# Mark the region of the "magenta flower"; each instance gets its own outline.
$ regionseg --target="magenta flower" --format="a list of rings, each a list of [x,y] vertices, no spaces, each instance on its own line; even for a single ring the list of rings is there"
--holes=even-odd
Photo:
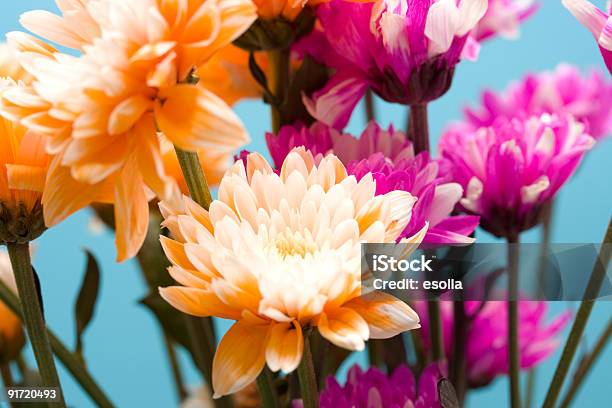
[[[442,408],[438,395],[438,382],[444,377],[443,372],[446,368],[432,364],[425,369],[419,378],[418,387],[413,374],[407,366],[401,364],[389,377],[377,368],[370,368],[364,372],[359,366],[355,365],[349,370],[345,386],[341,386],[333,376],[328,377],[326,381],[326,388],[320,393],[320,408],[405,408],[409,407],[420,408]],[[293,408],[302,408],[301,400],[293,403]]]
[[[277,135],[266,133],[266,142],[276,167],[280,168],[286,156],[294,147],[303,146],[312,152],[314,157],[326,155],[331,152],[337,155],[342,162],[346,164],[352,161],[366,158],[375,153],[381,153],[393,161],[405,158],[413,158],[414,154],[411,142],[407,140],[403,133],[395,130],[392,125],[385,131],[376,122],[370,122],[360,136],[357,138],[349,134],[344,134],[320,122],[316,122],[309,127],[299,123],[292,125],[283,126]]]
[[[520,23],[532,15],[537,10],[538,6],[533,0],[489,0],[487,10],[484,16],[470,34],[476,41],[480,42],[491,38],[497,35],[506,38],[513,39],[518,36]]]
[[[582,24],[591,32],[596,39],[601,53],[608,69],[612,74],[612,3],[609,7],[608,13],[603,12],[587,0],[561,0],[564,5],[578,20]]]
[[[339,0],[333,0],[318,7],[317,15],[321,24],[300,46],[321,62],[335,69],[335,73],[324,88],[314,93],[311,99],[306,98],[305,102],[310,113],[318,120],[339,129],[345,126],[353,109],[369,87],[386,101],[410,105],[426,103],[443,95],[449,89],[455,66],[462,56],[470,32],[486,12],[487,0],[416,0],[379,0],[375,3],[356,3]]]
[[[300,125],[282,127],[277,137],[271,133],[266,135],[268,146],[276,166],[282,164],[286,155],[295,147],[302,146],[309,150],[319,159],[329,153],[333,153],[347,166],[347,171],[359,180],[367,173],[371,173],[376,181],[376,194],[383,194],[395,190],[407,191],[419,198],[413,208],[411,219],[401,237],[411,236],[419,231],[428,223],[429,228],[423,242],[433,244],[470,243],[474,241],[469,236],[478,225],[479,217],[470,215],[450,216],[463,194],[463,189],[459,184],[443,179],[440,174],[440,162],[431,159],[425,151],[415,157],[412,145],[402,132],[395,131],[392,126],[387,130],[381,129],[375,122],[371,122],[358,139],[350,134],[342,134],[338,131],[321,123],[315,123],[310,128]]]
[[[371,173],[376,182],[376,194],[384,194],[390,191],[397,190],[407,191],[418,198],[413,208],[410,221],[400,237],[406,237],[414,235],[429,223],[429,228],[423,242],[427,244],[447,244],[470,243],[475,240],[468,236],[477,228],[480,217],[467,215],[450,216],[453,210],[463,194],[463,189],[459,184],[446,181],[441,177],[438,162],[429,158],[428,152],[422,152],[415,157],[400,160],[396,162],[389,160],[382,154],[378,153],[358,162],[354,161],[347,165],[347,172],[356,176],[359,181],[366,174]]]
[[[473,128],[493,125],[494,121],[501,117],[509,119],[516,117],[524,118],[544,113],[557,114],[569,113],[587,126],[587,130],[594,138],[599,139],[612,133],[612,109],[608,108],[612,105],[612,80],[604,76],[601,72],[595,71],[583,76],[577,68],[567,64],[561,64],[553,71],[546,71],[528,75],[518,82],[511,85],[504,91],[500,93],[485,91],[482,96],[481,106],[475,109],[468,108],[465,112],[465,123]]]
[[[471,387],[485,386],[498,376],[508,374],[508,344],[507,301],[488,301],[479,312],[481,301],[464,301],[466,315],[474,317],[466,331],[465,352],[468,382]],[[547,303],[543,301],[519,301],[519,344],[521,369],[526,370],[536,366],[552,354],[559,345],[558,336],[571,318],[571,314],[568,310],[546,323]],[[452,341],[454,328],[453,311],[453,302],[443,300],[440,305],[445,354],[449,360],[453,359]],[[426,302],[415,302],[414,306],[421,319],[421,332],[426,350],[430,349],[429,326]]]
[[[468,127],[456,127],[444,134],[439,142],[439,150],[442,156],[449,161],[449,176],[464,188],[465,196],[460,201],[461,207],[468,213],[481,215],[481,227],[500,237],[511,237],[539,223],[539,215],[542,205],[551,199],[574,172],[586,151],[594,145],[594,139],[584,132],[584,126],[570,115],[554,116],[543,114],[542,116],[511,120],[501,117],[490,127],[474,130]]]

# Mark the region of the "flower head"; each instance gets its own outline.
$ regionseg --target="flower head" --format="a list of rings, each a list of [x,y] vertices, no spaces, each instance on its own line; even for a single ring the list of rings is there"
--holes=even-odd
[[[450,182],[443,177],[440,170],[440,162],[430,159],[428,152],[422,152],[415,157],[402,159],[394,162],[390,160],[381,153],[376,153],[365,159],[350,163],[347,168],[348,174],[354,174],[358,180],[366,174],[371,173],[376,183],[376,194],[385,194],[391,191],[398,190],[409,192],[418,198],[413,208],[413,216],[400,237],[412,235],[428,224],[429,228],[422,242],[429,244],[462,244],[474,242],[474,238],[468,236],[477,228],[479,221],[479,217],[470,215],[450,215],[463,195],[463,188],[458,183]]]
[[[478,301],[467,301],[463,303],[467,315],[473,317],[465,335],[466,352],[465,350],[468,383],[472,388],[489,384],[494,378],[508,373],[508,350],[507,301],[487,301],[485,305]],[[560,344],[557,337],[571,318],[571,313],[567,312],[560,314],[547,324],[546,320],[547,304],[543,301],[520,301],[519,306],[519,333],[520,367],[524,370],[532,368],[550,356]],[[452,343],[454,326],[453,315],[453,302],[443,300],[440,305],[445,352],[448,359],[453,359]],[[426,307],[425,302],[415,302],[415,307],[421,314],[423,327],[420,331],[424,338],[425,349],[429,349],[430,345]]]
[[[427,153],[421,153],[415,157],[412,145],[402,132],[396,131],[391,125],[387,131],[372,121],[358,138],[349,134],[343,134],[333,128],[318,122],[308,128],[299,124],[295,126],[283,126],[278,135],[266,134],[268,146],[275,163],[281,163],[292,148],[302,146],[309,150],[317,160],[328,154],[334,154],[346,165],[348,173],[355,176],[358,180],[367,175],[373,177],[376,182],[376,195],[385,194],[395,190],[407,191],[418,198],[413,208],[411,219],[400,237],[412,236],[428,224],[429,228],[423,242],[433,244],[467,243],[474,241],[469,236],[478,225],[479,218],[475,216],[450,216],[453,210],[463,193],[462,187],[456,183],[451,183],[442,176],[439,162],[431,159]]]
[[[230,107],[201,84],[194,84],[194,73],[209,61],[215,52],[227,45],[249,27],[256,17],[254,5],[249,0],[177,2],[102,0],[93,2],[62,2],[62,18],[43,12],[27,13],[22,19],[26,26],[39,35],[49,35],[51,40],[81,49],[83,53],[78,57],[60,54],[23,33],[14,33],[9,37],[22,48],[22,64],[35,79],[31,89],[11,94],[10,113],[20,116],[25,125],[49,136],[48,151],[54,155],[43,200],[46,222],[54,225],[73,212],[95,201],[113,202],[115,207],[118,259],[124,260],[136,254],[142,243],[147,229],[150,192],[166,200],[176,191],[175,180],[164,170],[158,130],[176,146],[189,151],[205,149],[227,152],[249,141],[244,128]],[[75,14],[83,25],[73,22]]]
[[[44,189],[45,180],[49,163],[49,157],[45,150],[45,140],[43,136],[26,128],[15,121],[0,115],[0,243],[28,242],[38,237],[45,229],[41,204],[41,199]],[[20,86],[11,79],[0,79],[0,107],[6,102],[6,92],[13,87]]]
[[[340,0],[333,0],[316,8],[321,26],[302,44],[311,54],[336,71],[325,87],[306,100],[308,110],[317,119],[340,129],[345,126],[353,109],[368,87],[387,101],[405,104],[425,103],[437,98],[446,92],[450,86],[454,68],[461,58],[469,33],[485,13],[487,6],[487,0],[445,0],[433,1],[379,0],[374,4],[351,3]]]
[[[513,236],[538,224],[541,206],[550,200],[575,171],[585,152],[593,146],[595,140],[584,132],[584,126],[569,115],[563,116],[543,115],[522,120],[501,118],[488,128],[470,129],[455,128],[445,133],[440,140],[439,151],[450,164],[450,177],[464,188],[465,193],[459,204],[467,212],[480,215],[482,227],[499,237]]]
[[[596,40],[608,70],[612,73],[612,5],[607,13],[600,10],[587,0],[561,0],[565,7],[592,33]]]
[[[396,161],[405,158],[412,158],[414,154],[411,142],[408,141],[403,133],[395,130],[392,125],[386,130],[382,129],[376,122],[370,122],[359,137],[341,132],[320,122],[316,122],[309,127],[299,123],[283,126],[277,135],[266,133],[266,142],[271,155],[276,166],[280,167],[288,153],[295,147],[303,146],[319,159],[329,153],[335,154],[345,165],[355,160],[360,160],[366,158],[375,153],[382,153],[392,161]]]
[[[442,405],[438,395],[438,383],[444,376],[439,366],[434,363],[424,369],[417,384],[413,374],[406,365],[399,365],[389,377],[378,369],[373,367],[363,371],[358,365],[352,366],[348,373],[346,384],[342,387],[332,375],[326,379],[326,388],[320,393],[320,408],[357,408],[374,407],[397,408],[413,407],[420,408],[441,408]],[[294,403],[294,408],[302,408],[302,403]]]
[[[519,27],[522,21],[531,16],[538,8],[538,4],[533,0],[489,0],[487,10],[485,14],[471,33],[475,40],[479,42],[489,39],[497,35],[506,38],[515,39],[519,34]]]
[[[20,319],[4,304],[0,300],[0,364],[4,365],[15,359],[19,354],[25,343],[25,339]],[[0,281],[16,294],[17,290],[8,254],[4,251],[0,251]]]
[[[482,95],[482,103],[478,108],[466,108],[464,122],[461,126],[468,126],[474,128],[490,126],[501,117],[508,119],[515,117],[525,118],[532,115],[569,113],[585,124],[590,135],[599,139],[612,133],[612,110],[608,108],[612,103],[612,81],[604,76],[602,72],[594,71],[587,75],[583,75],[576,67],[566,64],[559,64],[554,71],[545,71],[527,75],[519,81],[510,85],[505,91],[498,93],[491,91],[485,91]]]
[[[391,296],[380,292],[361,293],[360,244],[364,242],[394,242],[409,221],[415,198],[406,192],[396,191],[376,197],[373,177],[363,177],[359,182],[348,174],[336,156],[326,156],[316,166],[313,156],[302,148],[289,153],[278,175],[258,153],[249,154],[245,162],[239,159],[222,179],[217,197],[207,212],[187,198],[181,203],[162,203],[161,208],[165,219],[164,224],[172,233],[173,239],[162,237],[164,251],[173,265],[168,271],[181,286],[160,289],[161,296],[180,311],[197,316],[215,316],[236,321],[220,342],[213,363],[213,388],[217,397],[238,391],[253,381],[267,363],[272,370],[290,372],[296,368],[303,356],[303,329],[316,328],[323,337],[336,345],[352,350],[363,350],[367,338],[385,338],[418,327],[418,318],[406,304]],[[405,241],[415,246],[422,240],[425,230]]]

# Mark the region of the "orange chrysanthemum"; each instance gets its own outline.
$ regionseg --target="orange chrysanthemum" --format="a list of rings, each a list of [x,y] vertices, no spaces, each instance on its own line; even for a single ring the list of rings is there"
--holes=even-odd
[[[12,92],[6,112],[21,118],[25,125],[49,136],[48,151],[54,155],[43,200],[46,223],[54,225],[73,212],[95,201],[113,202],[115,206],[118,258],[122,261],[135,255],[144,240],[148,222],[148,199],[151,191],[160,198],[167,199],[177,190],[175,180],[164,170],[159,131],[176,146],[191,151],[206,149],[227,153],[246,143],[248,138],[243,126],[229,106],[202,85],[190,83],[191,75],[218,51],[244,32],[256,18],[255,8],[250,0],[136,0],[58,1],[63,17],[40,11],[25,13],[21,22],[33,32],[65,46],[82,49],[82,56],[75,57],[58,53],[28,35],[13,33],[8,35],[22,51],[21,62],[34,79],[31,89]]]
[[[45,140],[43,136],[22,126],[19,122],[0,115],[0,244],[10,242],[25,242],[33,240],[43,232],[44,224],[42,215],[41,200],[50,157],[45,151]],[[11,72],[17,75],[17,79],[24,78],[25,74],[15,67],[3,52],[14,54],[9,48],[2,48],[0,55],[0,61],[8,61],[8,65],[0,62],[0,72]],[[8,90],[25,85],[16,83],[13,78],[0,78],[0,107],[6,103],[5,95]]]
[[[395,242],[409,221],[415,198],[406,192],[398,191],[375,196],[375,182],[370,174],[358,181],[352,176],[348,176],[342,163],[333,155],[323,158],[317,166],[311,153],[299,147],[288,155],[278,175],[258,153],[248,155],[246,168],[242,160],[236,162],[221,181],[217,199],[207,212],[187,197],[181,204],[161,203],[164,225],[170,230],[174,239],[162,237],[163,248],[173,266],[169,268],[170,274],[181,286],[160,289],[161,296],[177,309],[194,316],[214,316],[236,321],[219,344],[213,363],[213,386],[216,397],[236,392],[254,380],[266,364],[273,370],[289,372],[295,369],[303,356],[303,328],[316,327],[322,336],[336,345],[352,350],[361,350],[368,338],[388,338],[401,332],[419,327],[419,318],[407,304],[383,292],[361,293],[360,244],[364,242]],[[421,242],[427,228],[405,241],[416,245]]]
[[[20,319],[4,304],[0,300],[0,365],[4,365],[15,359],[19,354],[25,343],[25,339]],[[17,290],[8,254],[4,251],[0,251],[0,281],[10,289],[17,293]]]

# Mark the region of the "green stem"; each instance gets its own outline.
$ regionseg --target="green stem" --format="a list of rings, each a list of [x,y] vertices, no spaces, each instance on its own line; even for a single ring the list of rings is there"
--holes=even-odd
[[[382,348],[383,344],[381,340],[375,339],[370,339],[367,346],[368,348],[368,355],[370,366],[379,368],[383,368],[384,364],[382,358]]]
[[[612,319],[610,319],[606,328],[598,340],[590,353],[585,356],[578,366],[574,376],[566,394],[560,405],[560,408],[566,408],[570,405],[578,390],[583,383],[584,380],[590,371],[594,363],[599,357],[612,336]]]
[[[429,322],[429,331],[431,342],[432,361],[436,362],[444,359],[444,352],[443,337],[439,304],[439,300],[429,300],[427,302]]]
[[[212,384],[212,365],[215,349],[216,339],[214,327],[211,318],[203,318],[191,316],[186,316],[186,323],[190,338],[195,359],[204,377],[209,384]],[[184,177],[192,198],[195,202],[205,209],[208,210],[212,201],[212,196],[205,176],[201,166],[197,152],[191,152],[183,150],[175,146],[177,157]],[[230,397],[225,397],[220,399],[215,399],[215,406],[220,407],[232,406]]]
[[[527,377],[527,386],[525,396],[525,405],[524,403],[525,408],[531,408],[533,405],[533,401],[536,387],[537,373],[537,369],[534,367],[528,372]]]
[[[283,124],[282,107],[285,103],[289,85],[290,75],[290,48],[272,50],[268,52],[270,71],[270,85],[271,91],[277,99],[279,105],[271,102],[272,131],[276,135]]]
[[[315,373],[310,347],[310,342],[308,336],[304,336],[304,347],[302,359],[297,369],[302,397],[303,405],[304,408],[319,408],[319,398]]]
[[[368,89],[365,94],[365,100],[364,98],[365,103],[366,119],[367,122],[375,121],[375,105],[373,93],[370,88]]]
[[[412,343],[414,349],[416,360],[415,375],[420,374],[425,367],[426,362],[425,349],[423,343],[423,339],[420,330],[411,330],[410,332]]]
[[[270,370],[266,366],[264,368],[257,378],[257,385],[263,406],[263,408],[276,408],[279,406],[274,388]]]
[[[13,378],[9,364],[5,364],[0,366],[0,370],[1,376],[5,389],[7,389],[14,386],[14,383]],[[12,402],[8,404],[12,408],[16,407],[17,403],[13,402]]]
[[[179,163],[184,177],[192,198],[192,199],[207,211],[212,201],[212,196],[199,160],[198,153],[186,151],[179,148],[175,147],[176,152]]]
[[[409,121],[410,127],[410,136],[414,146],[415,154],[425,151],[430,151],[429,140],[428,115],[427,108],[427,104],[416,104],[414,105],[410,105],[410,117]]]
[[[584,299],[581,303],[559,361],[554,375],[549,387],[543,406],[543,408],[550,408],[554,407],[558,398],[566,376],[583,334],[594,305],[594,300],[597,296],[606,275],[606,269],[610,262],[612,255],[611,245],[612,239],[612,218],[611,218],[601,247],[598,262],[596,261],[584,295]]]
[[[518,300],[519,270],[519,265],[518,234],[508,236],[508,284],[509,288],[508,293],[508,351],[509,367],[510,389],[510,400],[512,408],[520,408],[521,404],[520,397],[520,357],[518,333],[518,323],[519,319]]]
[[[0,365],[0,371],[4,386],[7,388],[12,387],[14,383],[10,367],[8,364],[2,364],[4,365]]]
[[[60,402],[52,406],[65,407],[62,391],[46,329],[31,263],[29,249],[29,243],[22,244],[8,243],[7,247],[17,286],[23,312],[23,318],[44,386],[57,388]]]
[[[76,355],[68,350],[59,339],[51,330],[47,329],[48,336],[51,348],[58,358],[90,397],[97,406],[104,408],[112,408],[113,405],[108,398],[100,388]],[[0,300],[9,307],[11,311],[21,318],[23,318],[23,314],[17,297],[5,284],[0,281]],[[26,372],[27,368],[24,363],[20,363],[22,371]]]
[[[450,363],[450,379],[454,386],[460,404],[463,405],[467,385],[466,370],[466,336],[468,321],[463,301],[453,301],[453,314],[454,326],[453,335],[452,360]]]

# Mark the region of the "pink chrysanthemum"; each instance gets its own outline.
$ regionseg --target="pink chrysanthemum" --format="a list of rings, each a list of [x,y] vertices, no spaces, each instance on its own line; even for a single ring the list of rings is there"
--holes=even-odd
[[[584,132],[584,126],[569,115],[557,116],[544,114],[539,117],[534,116],[524,120],[499,118],[492,126],[475,130],[467,128],[454,128],[443,135],[439,144],[439,150],[443,158],[449,161],[449,176],[464,188],[465,196],[460,202],[462,208],[469,213],[481,215],[481,226],[498,237],[514,236],[538,223],[541,206],[552,198],[574,172],[586,151],[594,145],[594,139]]]
[[[538,6],[534,0],[489,0],[487,11],[483,17],[472,31],[471,36],[477,41],[481,41],[486,40],[498,35],[505,38],[516,38],[519,33],[519,27],[522,22],[533,14],[537,10]]]
[[[450,86],[454,67],[461,59],[470,32],[486,12],[487,0],[445,0],[431,1],[383,0],[365,4],[333,0],[329,3],[320,5],[316,11],[321,26],[300,45],[315,58],[335,69],[335,73],[325,87],[306,100],[308,110],[316,119],[340,129],[346,125],[353,109],[369,87],[386,101],[405,104],[425,103],[437,98],[446,92]]]
[[[428,153],[423,152],[410,159],[403,159],[395,163],[389,160],[383,155],[378,153],[358,162],[352,162],[347,167],[348,174],[353,174],[359,179],[369,173],[375,178],[377,188],[376,193],[381,194],[396,190],[407,191],[419,198],[413,208],[413,216],[401,236],[410,236],[412,231],[418,231],[429,222],[429,229],[422,243],[435,244],[447,244],[470,243],[475,240],[468,236],[477,228],[480,217],[468,215],[451,216],[452,211],[462,196],[463,190],[459,184],[449,182],[441,177],[438,162],[430,159]]]
[[[609,4],[607,13],[600,10],[590,2],[585,0],[562,0],[563,5],[591,32],[596,39],[601,53],[608,70],[612,73],[612,4]]]
[[[498,376],[508,374],[507,326],[507,302],[499,301],[489,301],[483,306],[480,301],[465,301],[464,305],[467,316],[475,316],[466,331],[466,348],[465,352],[468,382],[471,387],[485,386]],[[526,370],[538,365],[555,351],[559,344],[557,337],[571,318],[571,312],[564,312],[546,324],[547,303],[542,301],[520,301],[519,306],[519,340],[521,369]],[[452,341],[454,328],[453,311],[453,302],[441,302],[440,305],[445,352],[448,359],[453,359]],[[426,350],[430,348],[429,327],[426,302],[415,302],[415,308],[422,318],[420,332],[423,336]]]
[[[320,408],[376,408],[380,407],[389,408],[441,408],[442,405],[438,395],[438,383],[444,376],[442,372],[446,368],[432,364],[425,368],[418,381],[418,385],[412,372],[406,365],[400,365],[392,374],[388,376],[376,368],[370,368],[364,372],[359,366],[355,365],[349,370],[345,386],[341,386],[335,378],[331,376],[327,378],[326,387],[320,394]],[[303,408],[301,401],[295,401],[292,408]]]
[[[359,180],[370,172],[376,181],[376,194],[380,195],[396,190],[409,192],[419,198],[413,209],[413,216],[401,236],[410,236],[419,231],[429,222],[429,231],[422,242],[432,244],[469,243],[474,241],[468,236],[477,228],[479,217],[469,215],[451,216],[451,213],[463,194],[463,189],[459,184],[449,182],[441,177],[439,162],[432,160],[426,152],[415,156],[411,144],[402,132],[395,131],[392,127],[385,131],[372,121],[359,138],[338,131],[321,123],[316,123],[309,128],[301,125],[283,127],[277,136],[270,134],[266,135],[268,146],[275,163],[282,163],[289,151],[295,147],[303,146],[312,152],[319,159],[329,153],[335,154],[347,167],[347,171]]]
[[[280,168],[286,156],[294,147],[303,146],[315,156],[324,156],[332,151],[343,163],[347,164],[352,161],[366,158],[375,153],[381,153],[393,161],[414,157],[412,143],[408,141],[403,133],[395,130],[392,125],[386,130],[382,129],[376,122],[370,122],[358,138],[346,133],[342,133],[320,122],[316,122],[309,127],[299,123],[282,127],[277,135],[266,133],[266,141],[276,167]]]
[[[546,71],[527,75],[520,81],[509,86],[505,91],[498,93],[488,90],[483,93],[480,107],[466,109],[465,121],[468,126],[475,128],[492,125],[500,117],[508,118],[517,117],[523,118],[544,113],[557,114],[568,113],[587,125],[587,129],[590,135],[597,139],[604,137],[612,132],[612,81],[600,72],[594,71],[587,76],[581,74],[577,68],[567,64],[561,64],[553,71]]]

